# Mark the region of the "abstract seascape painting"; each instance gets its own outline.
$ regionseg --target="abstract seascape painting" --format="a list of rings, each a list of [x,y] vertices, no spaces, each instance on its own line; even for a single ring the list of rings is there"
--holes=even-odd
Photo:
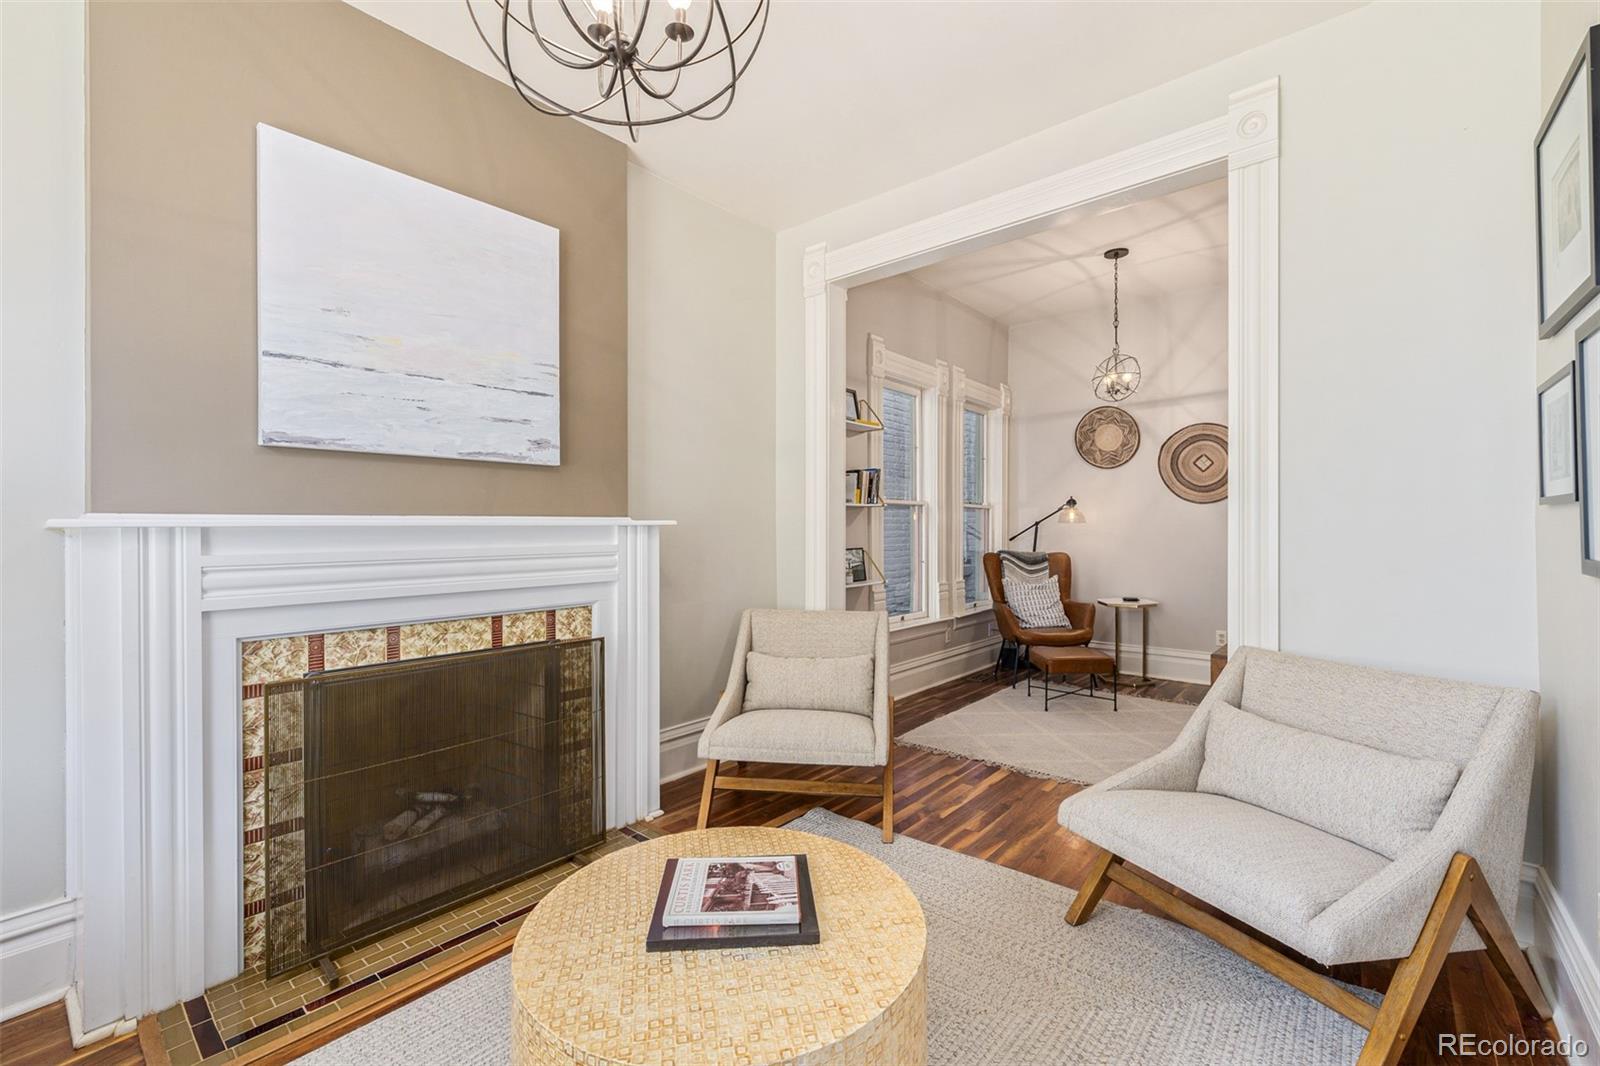
[[[271,127],[257,126],[258,440],[263,445],[549,465],[559,465],[558,231],[552,227]]]

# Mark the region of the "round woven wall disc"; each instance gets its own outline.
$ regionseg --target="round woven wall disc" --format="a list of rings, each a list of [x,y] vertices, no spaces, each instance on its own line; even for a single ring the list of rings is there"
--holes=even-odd
[[[1140,445],[1140,432],[1136,421],[1123,409],[1111,406],[1100,406],[1089,411],[1080,419],[1075,432],[1075,446],[1081,457],[1092,466],[1108,469],[1122,465],[1134,456]]]
[[[1175,495],[1190,502],[1207,503],[1223,500],[1227,495],[1228,448],[1228,428],[1218,423],[1196,423],[1176,431],[1163,444],[1158,460],[1158,469],[1165,484]]]

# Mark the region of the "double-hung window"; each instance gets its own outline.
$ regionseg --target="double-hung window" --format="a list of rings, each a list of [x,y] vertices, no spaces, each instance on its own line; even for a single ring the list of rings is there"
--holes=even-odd
[[[961,443],[962,525],[961,558],[965,608],[972,609],[988,604],[990,598],[982,568],[982,556],[990,550],[992,521],[987,462],[988,438],[988,412],[968,407],[961,411]]]
[[[873,395],[884,430],[873,434],[873,463],[881,469],[881,519],[873,533],[883,571],[883,605],[895,626],[911,625],[985,610],[992,603],[982,569],[982,556],[1003,542],[1009,389],[969,380],[963,368],[941,361],[929,364],[888,350],[877,335],[869,335]]]
[[[941,545],[949,535],[943,531],[943,499],[949,491],[941,483],[948,430],[944,425],[949,378],[948,364],[923,362],[889,350],[878,336],[868,335],[872,389],[884,431],[872,434],[874,463],[881,468],[882,521],[876,524],[884,580],[883,605],[894,625],[907,625],[944,616],[941,600]]]
[[[952,565],[959,566],[959,582],[954,584],[952,597],[959,597],[955,610],[964,613],[984,610],[992,606],[992,598],[982,566],[983,554],[1004,547],[1005,493],[1010,394],[1006,385],[990,385],[969,379],[959,367],[953,371],[953,447],[954,471],[948,491],[954,512],[949,519],[957,538]]]
[[[882,443],[883,548],[886,609],[892,620],[912,619],[927,615],[925,592],[928,555],[925,532],[928,527],[928,504],[921,474],[920,449],[929,445],[922,438],[925,427],[920,424],[921,390],[897,384],[883,386],[881,410],[883,424]]]

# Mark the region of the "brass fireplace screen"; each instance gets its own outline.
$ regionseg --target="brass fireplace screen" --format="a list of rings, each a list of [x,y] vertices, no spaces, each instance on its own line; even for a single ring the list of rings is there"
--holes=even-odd
[[[267,972],[270,977],[383,934],[536,871],[600,842],[604,835],[602,640],[596,639],[510,647],[325,672],[266,686]]]

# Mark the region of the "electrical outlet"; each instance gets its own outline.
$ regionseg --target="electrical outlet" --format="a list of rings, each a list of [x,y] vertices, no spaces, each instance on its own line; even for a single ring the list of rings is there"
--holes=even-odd
[[[1216,645],[1219,647],[1223,646],[1227,644],[1227,634],[1225,630],[1220,629],[1216,631]]]

